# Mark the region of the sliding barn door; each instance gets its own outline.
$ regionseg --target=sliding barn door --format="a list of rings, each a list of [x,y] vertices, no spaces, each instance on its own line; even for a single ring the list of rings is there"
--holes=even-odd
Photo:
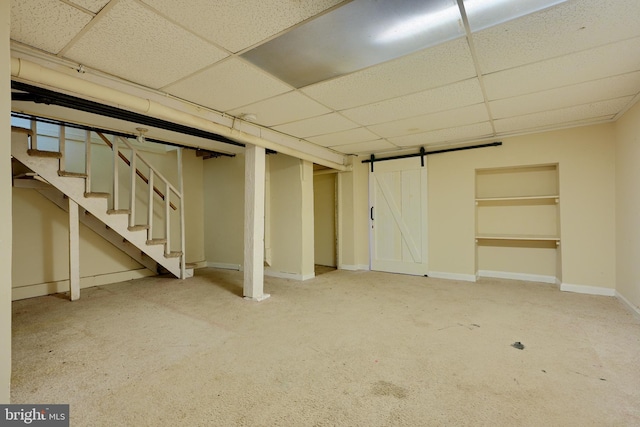
[[[371,270],[418,275],[426,275],[428,271],[427,260],[427,175],[426,166],[422,167],[419,158],[408,158],[374,163],[374,171],[369,173],[371,252]]]

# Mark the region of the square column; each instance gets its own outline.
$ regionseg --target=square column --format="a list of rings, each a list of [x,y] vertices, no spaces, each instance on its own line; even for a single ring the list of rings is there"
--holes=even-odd
[[[70,292],[70,296],[71,302],[80,299],[80,259],[79,236],[79,211],[78,204],[71,199],[68,199],[69,221],[69,270]]]
[[[244,275],[243,296],[254,301],[262,301],[270,296],[263,292],[264,278],[264,228],[265,196],[265,148],[247,144],[245,151],[245,195],[244,218]]]

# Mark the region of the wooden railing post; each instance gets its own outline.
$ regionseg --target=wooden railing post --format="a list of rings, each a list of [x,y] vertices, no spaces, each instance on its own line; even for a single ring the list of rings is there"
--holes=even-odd
[[[91,131],[86,129],[85,136],[85,171],[86,175],[85,184],[85,192],[90,194],[91,190]]]
[[[135,221],[136,193],[136,153],[132,149],[131,153],[130,166],[130,205],[129,226],[132,227],[135,225]]]
[[[171,252],[171,246],[170,223],[170,186],[168,180],[165,183],[165,215],[164,213],[165,224],[166,249],[165,251],[167,254]]]
[[[115,137],[112,145],[113,157],[113,208],[116,212],[119,208],[119,189],[118,156],[119,152],[118,145],[118,141]]]
[[[59,125],[59,152],[61,153],[61,157],[59,159],[59,171],[66,171],[65,154],[66,156],[66,134],[65,129],[67,128],[63,125]]]
[[[181,279],[186,279],[185,258],[185,226],[184,203],[184,191],[183,168],[183,149],[179,147],[177,153],[178,171],[179,186],[180,196],[179,194],[180,202],[180,250],[182,253],[180,260]]]
[[[32,119],[30,122],[31,129],[32,133],[30,138],[31,144],[30,148],[33,150],[37,150],[38,149],[37,144],[37,124],[36,120]]]
[[[147,224],[148,222],[147,240],[153,240],[153,212],[154,202],[153,198],[154,190],[154,172],[150,167],[149,171],[149,175],[148,182],[149,186],[148,197],[148,212]]]

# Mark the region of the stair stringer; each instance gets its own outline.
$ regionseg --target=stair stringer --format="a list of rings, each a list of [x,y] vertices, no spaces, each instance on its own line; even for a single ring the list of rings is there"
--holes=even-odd
[[[13,132],[11,144],[12,156],[35,172],[60,191],[76,202],[89,213],[116,232],[163,267],[177,278],[181,278],[180,257],[168,258],[164,256],[164,245],[146,245],[147,235],[146,230],[128,231],[128,215],[107,215],[107,200],[103,198],[91,198],[85,197],[85,178],[73,177],[59,177],[58,172],[59,164],[58,159],[32,156],[27,154],[28,142],[28,135],[21,133]]]

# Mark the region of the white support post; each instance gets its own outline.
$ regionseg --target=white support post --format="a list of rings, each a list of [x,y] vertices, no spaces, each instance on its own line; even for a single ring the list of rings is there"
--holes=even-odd
[[[71,199],[68,199],[69,207],[69,270],[70,292],[70,297],[71,301],[79,300],[80,295],[80,265],[79,261],[80,257],[79,240],[79,221],[78,204]]]
[[[130,209],[129,222],[129,226],[132,227],[135,225],[136,219],[136,213],[135,211],[136,205],[136,154],[132,149],[131,153],[130,166],[130,199],[129,203]]]
[[[244,266],[244,277],[243,294],[246,300],[262,301],[270,296],[263,292],[264,284],[264,229],[265,175],[265,148],[247,144],[245,151],[245,185]]]
[[[87,176],[85,179],[85,192],[91,192],[91,131],[86,129],[85,138],[85,173]]]
[[[30,122],[31,130],[30,147],[33,151],[38,149],[37,140],[37,121],[33,118]]]
[[[147,235],[147,240],[153,240],[153,212],[154,200],[153,196],[154,192],[154,172],[150,167],[149,171],[148,186],[149,184],[148,201],[148,210],[147,215],[148,213],[147,222],[148,226]]]
[[[113,194],[112,192],[113,200],[113,208],[116,212],[119,208],[119,176],[118,169],[119,171],[118,162],[118,155],[119,151],[118,146],[118,141],[115,137],[112,144],[113,158]]]

